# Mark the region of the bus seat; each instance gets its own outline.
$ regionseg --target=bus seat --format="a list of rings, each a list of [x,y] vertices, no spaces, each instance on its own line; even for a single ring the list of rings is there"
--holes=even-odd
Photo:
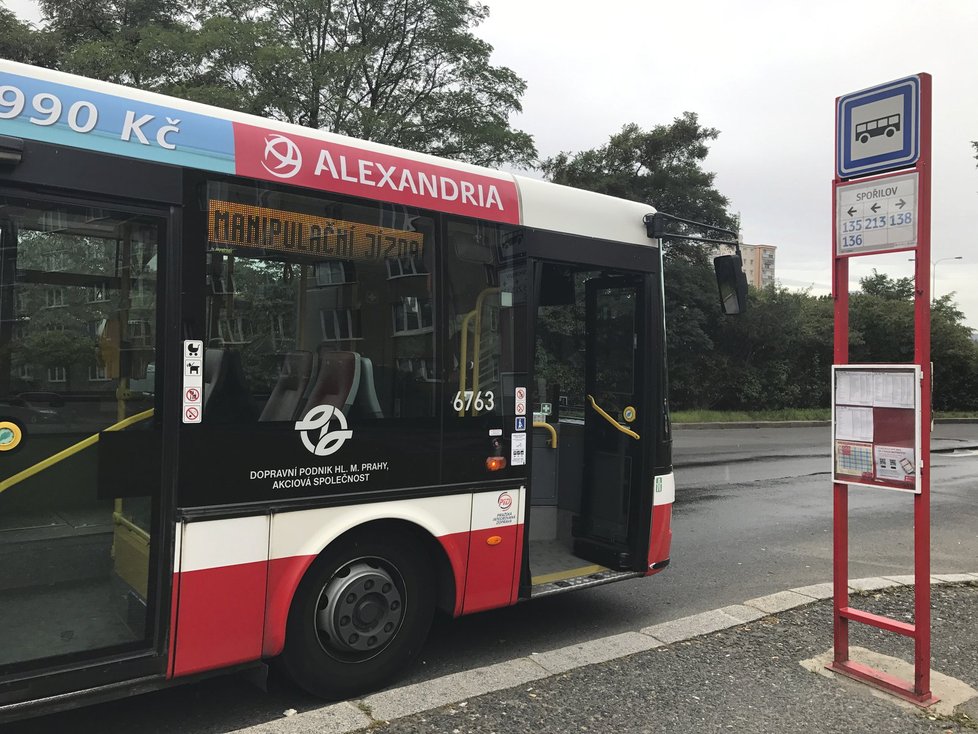
[[[346,416],[357,395],[360,380],[361,362],[359,353],[345,351],[334,351],[330,344],[322,344],[318,350],[318,359],[319,367],[316,379],[301,415],[305,415],[313,408],[322,405],[329,405],[340,409]]]
[[[302,397],[311,377],[313,366],[313,354],[308,351],[295,351],[285,355],[277,382],[270,395],[259,417],[259,421],[290,421],[295,419]]]
[[[357,397],[356,406],[359,414],[365,417],[378,418],[383,418],[383,413],[376,393],[372,361],[368,357],[360,356],[360,381]]]

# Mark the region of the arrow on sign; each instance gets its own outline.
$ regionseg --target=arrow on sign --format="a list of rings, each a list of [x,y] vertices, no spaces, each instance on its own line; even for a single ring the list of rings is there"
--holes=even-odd
[[[871,207],[871,209],[875,215],[876,211],[877,212],[880,207],[879,206],[877,203],[873,203],[875,204]]]
[[[896,203],[897,208],[901,209],[905,206],[906,202],[902,199],[900,201]]]
[[[851,218],[857,210],[853,207],[849,207],[851,208],[846,212],[848,213]]]

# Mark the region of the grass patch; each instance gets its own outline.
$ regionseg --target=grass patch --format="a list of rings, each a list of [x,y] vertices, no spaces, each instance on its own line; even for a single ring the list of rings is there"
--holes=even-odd
[[[730,411],[694,410],[674,411],[671,415],[673,423],[711,423],[765,421],[821,421],[830,420],[831,414],[829,409],[815,408],[811,409],[787,409],[760,411]],[[972,411],[940,411],[935,414],[936,419],[953,418],[978,419],[978,412]]]
[[[814,409],[788,409],[757,411],[729,411],[695,410],[674,411],[671,415],[673,422],[678,423],[761,421],[803,421],[830,420],[830,409]]]

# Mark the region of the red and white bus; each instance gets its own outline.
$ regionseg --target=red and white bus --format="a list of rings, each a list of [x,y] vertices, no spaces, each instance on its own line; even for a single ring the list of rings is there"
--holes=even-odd
[[[436,609],[458,616],[557,593],[656,573],[668,564],[674,491],[666,394],[661,240],[650,240],[641,204],[0,60],[0,717],[9,718],[278,658],[305,690],[336,699],[383,684],[419,652]]]

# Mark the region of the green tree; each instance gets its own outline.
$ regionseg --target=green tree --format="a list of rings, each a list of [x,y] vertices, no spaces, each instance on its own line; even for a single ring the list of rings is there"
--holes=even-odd
[[[619,133],[612,135],[606,145],[574,154],[563,152],[543,162],[542,170],[549,179],[555,182],[649,204],[659,210],[676,216],[730,229],[735,228],[737,221],[726,211],[730,201],[714,187],[715,174],[702,168],[709,149],[709,142],[719,137],[719,130],[702,126],[696,113],[686,112],[669,124],[656,125],[650,130],[644,130],[635,124],[625,125]],[[673,254],[689,257],[692,248],[673,243]]]
[[[51,33],[36,29],[30,24],[19,20],[13,12],[0,4],[0,58],[31,64],[51,67],[55,65],[57,56],[57,46]]]
[[[65,70],[312,127],[488,166],[533,164],[536,154],[531,136],[510,126],[508,117],[520,111],[525,82],[511,69],[490,64],[492,48],[472,32],[489,14],[484,6],[464,0],[127,0],[40,0],[47,28],[63,49],[56,64]]]
[[[726,320],[716,339],[716,350],[710,374],[697,407],[744,410],[821,407],[828,405],[830,367],[832,363],[833,303],[830,297],[815,297],[806,292],[793,292],[781,287],[772,287],[750,291],[748,312],[737,318]]]
[[[720,134],[718,130],[701,125],[696,113],[686,112],[669,124],[656,125],[648,131],[635,124],[626,125],[603,146],[574,154],[563,152],[543,162],[542,168],[546,176],[554,182],[645,203],[666,213],[726,228],[735,228],[736,222],[727,211],[728,201],[714,186],[715,174],[702,168],[711,142]],[[720,328],[716,286],[710,265],[710,248],[673,239],[667,246],[665,277],[670,398],[674,408],[699,406],[711,367],[715,335]]]
[[[914,286],[912,278],[893,279],[875,271],[872,275],[860,280],[861,292],[852,294],[850,301],[850,358],[854,363],[873,362],[913,363],[914,358]],[[978,408],[978,347],[971,337],[971,329],[963,324],[964,315],[953,302],[953,294],[946,294],[931,305],[931,356],[934,367],[934,407],[939,410],[972,410]]]

